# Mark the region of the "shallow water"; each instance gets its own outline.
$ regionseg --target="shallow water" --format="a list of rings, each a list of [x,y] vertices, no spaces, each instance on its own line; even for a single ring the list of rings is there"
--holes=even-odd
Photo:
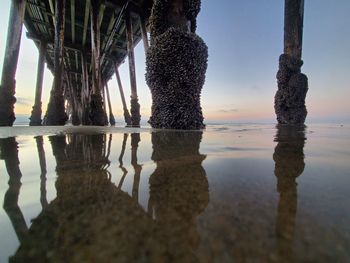
[[[350,262],[350,256],[350,139],[350,126],[324,125],[314,125],[306,128],[286,127],[277,129],[271,125],[212,125],[205,132],[191,131],[157,131],[146,129],[47,127],[0,128],[1,159],[0,164],[0,201],[3,205],[0,215],[0,262],[164,262]]]

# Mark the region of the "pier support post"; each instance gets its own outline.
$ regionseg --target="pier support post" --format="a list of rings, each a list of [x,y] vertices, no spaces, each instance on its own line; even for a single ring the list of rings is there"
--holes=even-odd
[[[140,125],[140,118],[141,120],[140,111],[140,105],[138,102],[137,90],[136,77],[135,62],[134,51],[133,34],[133,30],[131,14],[129,8],[128,10],[127,8],[125,20],[126,18],[126,23],[127,45],[128,54],[129,68],[130,77],[131,95],[131,122],[133,127],[139,127]]]
[[[112,111],[112,107],[111,103],[109,89],[107,81],[106,83],[106,87],[105,85],[107,95],[107,99],[109,110],[109,122],[111,126],[114,126],[116,124],[114,116]]]
[[[275,110],[277,117],[278,123],[285,124],[303,124],[306,118],[307,112],[305,104],[305,100],[308,89],[308,81],[307,76],[301,73],[301,68],[304,62],[301,60],[302,54],[303,17],[304,15],[304,0],[285,0],[284,41],[284,54],[281,55],[279,59],[279,70],[277,74],[278,89],[275,96]]]
[[[0,126],[12,126],[15,120],[14,105],[16,101],[15,94],[16,83],[15,78],[19,54],[20,48],[21,36],[22,30],[25,11],[25,0],[11,0],[11,8],[9,18],[6,47],[1,80],[0,93]]]
[[[82,70],[82,83],[81,98],[81,102],[83,106],[82,111],[82,124],[85,125],[90,125],[91,123],[89,116],[89,112],[90,112],[89,108],[90,104],[89,96],[90,92],[89,87],[89,79],[87,67],[87,61],[86,54],[82,52],[81,56]]]
[[[200,8],[201,0],[177,0],[169,1],[155,0],[152,9],[150,29],[151,33],[151,45],[146,57],[146,79],[152,94],[152,115],[149,122],[153,128],[186,129],[200,129],[205,127],[203,123],[203,116],[200,101],[201,91],[204,84],[207,65],[208,52],[207,47],[203,40],[195,34],[192,25],[195,21]]]
[[[91,3],[90,15],[91,17],[91,36],[92,58],[92,92],[90,106],[90,118],[92,122],[92,125],[104,126],[106,123],[105,113],[103,107],[103,100],[101,94],[101,79],[100,56],[100,18],[99,14],[100,0],[92,0]]]
[[[119,66],[115,64],[115,72],[119,90],[122,102],[123,108],[124,119],[127,126],[131,126],[132,125],[130,113],[129,113],[126,102],[123,90],[123,88],[119,72],[118,67]]]
[[[63,83],[64,61],[64,43],[65,21],[66,4],[66,0],[62,0],[60,1],[56,1],[55,12],[55,32],[54,55],[54,80],[47,111],[45,125],[64,125],[68,118],[67,114],[65,112],[63,91]]]
[[[79,107],[78,95],[72,83],[72,80],[69,74],[67,72],[66,74],[66,78],[67,82],[66,86],[69,96],[68,102],[69,102],[71,110],[71,116],[72,124],[75,126],[77,126],[81,124],[80,112]]]
[[[42,123],[41,114],[42,116],[42,104],[41,99],[42,95],[42,91],[44,72],[45,60],[46,48],[47,44],[44,42],[40,42],[39,55],[38,63],[37,76],[36,88],[35,97],[35,101],[34,106],[33,106],[29,125],[32,126],[40,126]]]
[[[101,84],[102,90],[103,104],[103,108],[105,116],[105,125],[108,125],[107,107],[106,98],[106,94],[105,85],[103,84]]]

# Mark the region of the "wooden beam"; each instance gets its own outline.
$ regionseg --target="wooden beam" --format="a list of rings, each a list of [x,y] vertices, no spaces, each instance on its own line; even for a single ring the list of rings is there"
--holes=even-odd
[[[90,8],[91,0],[86,0],[85,9],[84,21],[83,36],[82,45],[85,46],[86,42],[86,38],[88,27],[89,16],[90,12]]]
[[[100,63],[101,55],[100,57],[101,52],[100,47],[100,38],[99,15],[99,9],[100,1],[98,0],[92,0],[91,13],[90,11],[91,21],[91,43],[92,61],[91,66],[92,64],[93,90],[93,94],[101,94],[100,89],[101,76]]]
[[[304,0],[285,0],[285,5],[284,36],[284,53],[291,56],[295,58],[301,59],[302,55],[302,44],[303,28],[304,6]]]
[[[140,23],[140,29],[142,37],[144,48],[145,53],[146,55],[149,48],[149,44],[147,32],[145,21],[144,17],[141,15],[139,15]]]
[[[103,19],[106,6],[102,3],[100,6],[99,10],[99,14],[98,15],[99,19],[98,24],[100,28],[103,20]]]
[[[138,102],[137,89],[136,77],[135,62],[134,52],[133,31],[132,21],[131,17],[130,10],[128,10],[127,9],[125,18],[126,20],[127,45],[128,52],[129,70],[130,77],[131,95],[131,114],[132,126],[137,127],[141,126],[140,125],[140,106]]]
[[[109,90],[108,84],[106,81],[106,87],[107,99],[109,111],[109,121],[111,126],[114,126],[115,124],[115,119],[112,111],[112,107],[111,102]]]
[[[20,48],[22,30],[24,18],[26,0],[17,0],[15,1],[11,1],[11,8],[9,18],[8,29],[4,60],[1,80],[0,93],[0,126],[12,126],[14,121],[15,121],[14,104],[16,100],[14,96],[16,83],[15,79]]]
[[[117,33],[118,28],[119,28],[122,21],[122,18],[127,7],[129,2],[127,2],[121,9],[119,13],[118,17],[115,21],[110,34],[109,35],[102,53],[101,61],[101,65],[103,64],[106,57],[108,55],[107,52],[111,47],[112,46],[114,37]]]
[[[55,11],[54,7],[53,2],[52,0],[49,0],[49,5],[51,13],[51,17],[54,25],[56,24],[55,19],[56,19],[55,16]]]
[[[124,115],[124,119],[127,125],[130,126],[132,125],[131,120],[130,114],[128,110],[124,94],[123,89],[123,88],[119,72],[118,67],[119,66],[115,64],[115,72],[117,81],[120,94],[122,102]]]
[[[72,42],[74,45],[75,41],[75,0],[71,0],[71,7],[70,5],[71,11],[71,24]]]

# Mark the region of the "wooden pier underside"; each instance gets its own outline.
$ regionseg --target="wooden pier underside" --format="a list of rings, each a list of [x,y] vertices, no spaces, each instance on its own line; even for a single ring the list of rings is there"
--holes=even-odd
[[[114,64],[120,65],[127,56],[127,42],[125,16],[128,7],[131,12],[133,27],[134,46],[142,39],[140,21],[140,15],[148,19],[151,9],[153,1],[147,0],[122,1],[114,0],[102,1],[99,10],[100,15],[101,55],[101,68],[102,84],[110,79],[114,73]],[[70,76],[73,81],[74,87],[78,87],[82,82],[82,55],[86,54],[88,70],[91,74],[91,35],[90,16],[91,0],[68,0],[66,4],[64,42],[64,66],[65,70]],[[54,22],[55,16],[55,7],[54,0],[27,0],[24,23],[28,32],[27,37],[36,41],[38,48],[41,41],[47,43],[46,60],[49,69],[53,72],[54,68],[54,42],[55,26]]]

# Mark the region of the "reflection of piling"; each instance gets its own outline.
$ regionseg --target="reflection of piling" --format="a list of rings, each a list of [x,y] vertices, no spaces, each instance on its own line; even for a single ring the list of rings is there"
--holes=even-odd
[[[23,215],[18,205],[18,200],[20,192],[21,184],[21,179],[22,175],[19,167],[18,150],[18,145],[14,137],[10,138],[0,140],[1,157],[5,162],[7,172],[9,176],[9,180],[8,183],[9,187],[4,197],[4,202],[3,207],[12,223],[18,239],[22,242],[27,234],[28,229]]]
[[[160,229],[161,235],[161,239],[165,244],[165,252],[169,255],[176,261],[192,262],[193,252],[198,245],[200,237],[197,232],[196,221],[197,216],[204,210],[209,201],[209,188],[205,170],[202,166],[202,162],[206,156],[199,154],[199,149],[202,133],[196,132],[189,133],[163,132],[154,132],[152,136],[153,151],[152,158],[156,164],[156,168],[149,181],[150,185],[150,195],[148,207],[148,211],[155,219]]]
[[[42,136],[39,136],[35,137],[36,141],[39,159],[41,172],[40,179],[40,201],[43,209],[47,206],[46,189],[46,172],[47,174],[46,166],[46,162],[45,153],[43,145],[43,138]]]
[[[292,250],[293,244],[296,214],[297,212],[297,187],[296,178],[302,174],[305,166],[303,149],[305,142],[305,128],[302,126],[287,126],[279,125],[275,139],[278,143],[273,156],[275,163],[275,174],[277,178],[277,190],[280,194],[276,223],[276,233],[278,241],[278,252],[282,257],[288,255],[288,258],[293,258],[293,252]]]
[[[128,172],[126,168],[123,165],[123,159],[125,151],[127,139],[128,138],[128,134],[126,132],[123,137],[123,141],[120,155],[118,159],[119,163],[119,168],[122,170],[123,174],[121,179],[118,185],[118,189],[121,189],[122,186],[126,176]]]
[[[92,135],[74,135],[51,137],[50,140],[57,163],[57,179],[55,185],[57,192],[57,197],[33,220],[27,237],[22,240],[19,248],[11,259],[11,262],[64,262],[68,257],[70,262],[127,262],[140,261],[146,255],[153,255],[153,259],[159,259],[156,254],[158,250],[153,248],[152,244],[158,247],[156,241],[147,242],[143,247],[139,243],[152,235],[153,223],[139,204],[127,194],[123,192],[112,183],[108,172],[105,168],[108,161],[106,157],[104,148],[106,144],[105,138],[102,134]]]
[[[135,175],[134,173],[134,178],[132,190],[132,197],[136,200],[134,201],[138,201],[139,186],[140,182],[140,178],[142,167],[142,166],[138,164],[137,155],[138,145],[140,141],[140,134],[138,133],[134,133],[132,134],[131,135],[131,163],[134,169]]]

